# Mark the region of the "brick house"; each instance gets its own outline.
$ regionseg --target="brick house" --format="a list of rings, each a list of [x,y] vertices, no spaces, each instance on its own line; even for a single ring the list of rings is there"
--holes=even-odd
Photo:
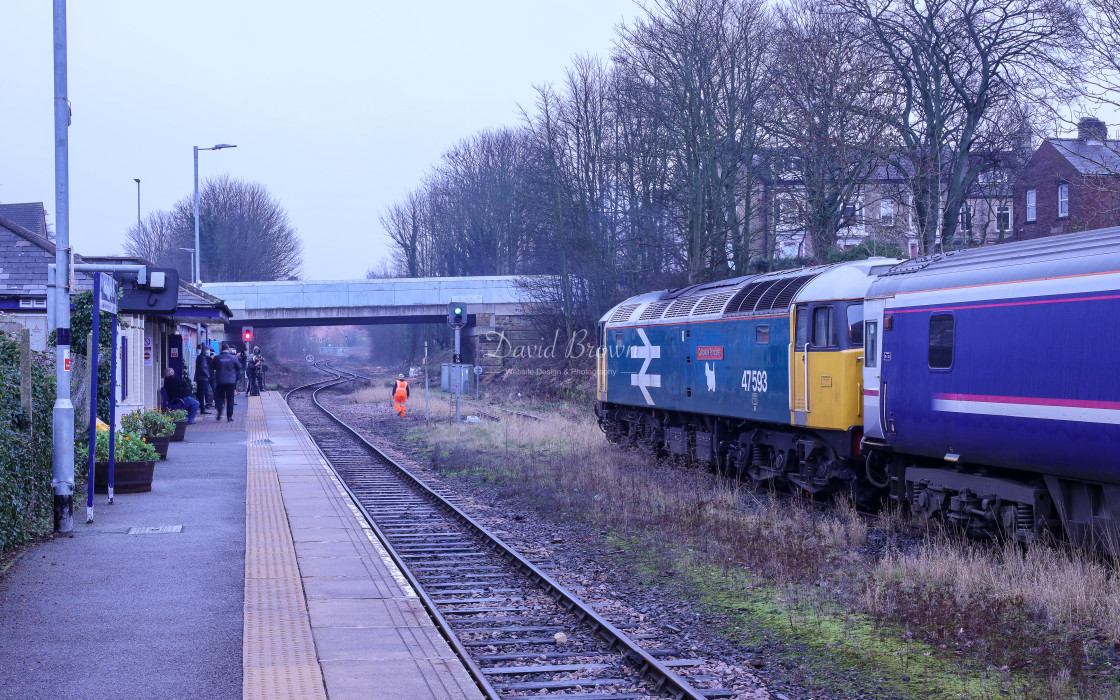
[[[1120,140],[1108,140],[1106,125],[1098,119],[1086,117],[1079,121],[1078,137],[1073,139],[1051,138],[1044,141],[1033,154],[1017,180],[1014,190],[1014,224],[1015,240],[1025,240],[1072,232],[1120,225]]]

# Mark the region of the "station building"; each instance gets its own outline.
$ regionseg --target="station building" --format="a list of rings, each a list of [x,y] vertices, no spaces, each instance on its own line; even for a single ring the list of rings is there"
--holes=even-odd
[[[180,280],[178,286],[178,306],[173,313],[121,313],[118,349],[118,416],[141,407],[160,407],[163,371],[167,366],[192,376],[199,338],[208,339],[213,328],[215,338],[224,337],[224,326],[232,316],[224,301]],[[49,347],[47,266],[55,262],[56,249],[47,226],[42,203],[0,204],[0,324],[10,330],[29,329],[32,350],[47,351]],[[115,256],[75,256],[74,263],[154,266],[139,258]],[[93,289],[93,273],[75,272],[72,296]],[[85,339],[74,338],[74,346],[85,345]]]

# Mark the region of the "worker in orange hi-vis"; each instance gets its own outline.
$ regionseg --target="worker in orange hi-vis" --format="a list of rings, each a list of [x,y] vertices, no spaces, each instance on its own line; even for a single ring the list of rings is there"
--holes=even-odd
[[[406,409],[406,400],[410,393],[409,385],[405,379],[404,373],[398,375],[398,378],[395,384],[393,396],[393,402],[394,408],[402,419],[405,417]]]

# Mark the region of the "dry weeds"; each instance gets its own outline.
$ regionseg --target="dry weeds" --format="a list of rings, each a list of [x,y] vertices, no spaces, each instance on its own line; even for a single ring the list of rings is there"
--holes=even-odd
[[[1024,548],[1012,542],[994,548],[951,537],[933,536],[922,546],[904,551],[890,548],[881,556],[868,552],[868,525],[848,506],[823,513],[812,504],[761,494],[698,469],[663,461],[659,469],[649,469],[650,456],[609,446],[591,418],[550,415],[539,421],[510,418],[458,426],[449,422],[454,406],[443,396],[434,392],[430,404],[432,421],[424,431],[435,467],[492,483],[504,493],[554,516],[582,519],[598,526],[641,535],[651,542],[685,546],[695,558],[717,565],[743,567],[762,581],[787,586],[829,582],[816,590],[833,592],[841,603],[901,629],[904,635],[1007,672],[1027,672],[1045,680],[1037,697],[1092,696],[1090,650],[1103,642],[1120,643],[1120,586],[1115,569],[1082,552],[1039,544]],[[350,400],[389,400],[379,387],[355,393]],[[410,399],[412,415],[423,415],[423,400]],[[899,528],[901,518],[895,513],[885,519]]]

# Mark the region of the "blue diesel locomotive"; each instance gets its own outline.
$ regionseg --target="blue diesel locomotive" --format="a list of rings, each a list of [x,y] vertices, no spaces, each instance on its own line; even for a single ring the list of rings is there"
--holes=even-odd
[[[943,516],[971,528],[999,527],[1023,540],[1049,529],[1065,529],[1076,542],[1100,535],[1120,542],[1120,230],[1116,228],[936,255],[908,261],[877,259],[745,277],[632,297],[609,311],[599,323],[600,348],[597,414],[608,439],[711,463],[759,481],[777,479],[814,493],[843,488],[865,495],[888,494],[921,517]]]

